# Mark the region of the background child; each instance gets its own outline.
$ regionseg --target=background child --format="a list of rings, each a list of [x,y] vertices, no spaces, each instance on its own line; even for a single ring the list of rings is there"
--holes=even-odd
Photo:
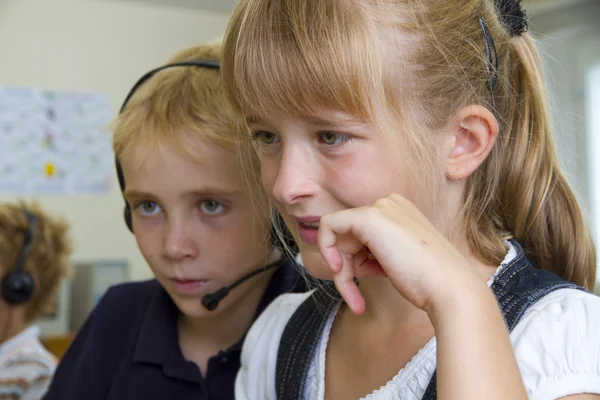
[[[45,212],[36,204],[20,203],[0,203],[0,272],[2,276],[2,284],[0,300],[0,398],[28,400],[36,400],[41,398],[49,385],[56,363],[55,357],[46,350],[39,340],[39,329],[32,324],[52,309],[61,280],[67,276],[70,270],[69,256],[71,252],[71,243],[68,233],[69,227],[66,222]]]
[[[154,280],[120,285],[109,290],[94,310],[61,363],[46,399],[228,399],[232,399],[242,341],[253,319],[279,294],[298,288],[299,281],[292,262],[287,262],[269,239],[271,226],[262,189],[245,185],[236,155],[236,141],[231,120],[227,112],[219,78],[220,44],[199,46],[182,51],[169,61],[169,65],[181,63],[145,76],[134,88],[115,124],[114,133],[114,149],[118,160],[121,184],[127,204],[126,220],[146,261],[155,276]],[[209,306],[206,299],[254,271],[261,271]]]
[[[538,57],[518,1],[354,0],[242,0],[231,20],[225,43],[223,79],[228,97],[239,119],[247,122],[261,161],[261,177],[266,191],[298,242],[304,264],[310,275],[332,280],[343,301],[330,300],[322,288],[310,294],[280,296],[256,322],[247,338],[236,388],[237,399],[434,399],[438,391],[445,399],[600,399],[600,299],[582,289],[591,289],[595,281],[595,249],[575,198],[560,169],[553,145]]]

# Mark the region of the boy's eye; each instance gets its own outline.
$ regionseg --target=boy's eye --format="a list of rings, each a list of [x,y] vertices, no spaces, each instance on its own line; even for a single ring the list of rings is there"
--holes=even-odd
[[[278,140],[276,135],[271,132],[265,131],[259,131],[252,134],[252,139],[261,143],[259,144],[269,145],[277,142]]]
[[[203,213],[211,215],[214,215],[219,214],[224,211],[225,208],[224,205],[219,202],[215,200],[206,200],[201,203],[200,207]]]
[[[349,141],[350,138],[346,135],[338,133],[332,132],[323,132],[319,134],[319,141],[327,145],[336,145]]]
[[[155,202],[151,201],[145,201],[140,203],[137,207],[137,208],[142,215],[147,215],[145,216],[153,215],[161,211],[161,207]]]

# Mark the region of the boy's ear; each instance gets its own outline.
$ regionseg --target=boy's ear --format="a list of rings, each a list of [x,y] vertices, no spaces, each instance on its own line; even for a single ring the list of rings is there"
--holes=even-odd
[[[485,107],[478,105],[470,105],[459,110],[449,125],[446,136],[447,140],[444,147],[444,154],[446,158],[445,168],[446,176],[451,180],[463,180],[469,177],[483,162],[489,154],[495,143],[499,130],[498,122],[492,113]]]

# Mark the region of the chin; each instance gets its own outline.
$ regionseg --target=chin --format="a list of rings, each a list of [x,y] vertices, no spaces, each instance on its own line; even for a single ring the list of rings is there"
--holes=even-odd
[[[217,308],[212,311],[207,310],[201,303],[202,297],[195,297],[191,298],[189,297],[183,298],[171,297],[179,310],[184,316],[192,318],[208,318],[213,317],[217,315],[221,312],[223,308],[221,302]]]
[[[333,279],[333,274],[318,250],[319,249],[313,248],[306,248],[302,245],[300,248],[300,254],[302,259],[302,263],[307,272],[312,276],[319,279],[325,280],[329,280]]]

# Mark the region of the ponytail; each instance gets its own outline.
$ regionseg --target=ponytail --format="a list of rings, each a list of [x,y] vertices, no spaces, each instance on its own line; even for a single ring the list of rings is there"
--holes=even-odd
[[[530,261],[538,268],[550,271],[565,279],[592,290],[595,284],[596,258],[594,243],[575,196],[561,171],[553,143],[541,65],[531,36],[526,33],[509,39],[504,83],[508,101],[495,112],[505,118],[501,123],[504,127],[493,152],[477,176],[469,182],[465,217],[476,223],[467,225],[470,244],[486,259],[496,259],[500,256],[498,243],[503,239],[514,238],[522,245]],[[487,206],[477,211],[468,211],[468,207],[477,207],[477,203]]]

